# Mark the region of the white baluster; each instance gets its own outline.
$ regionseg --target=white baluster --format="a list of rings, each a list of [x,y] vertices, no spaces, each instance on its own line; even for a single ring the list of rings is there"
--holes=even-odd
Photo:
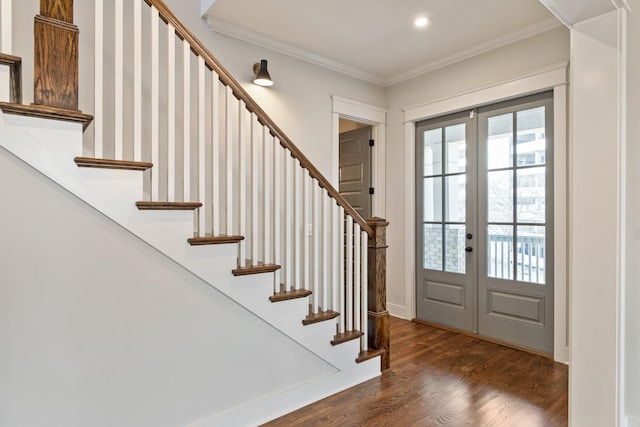
[[[151,159],[153,166],[151,173],[152,188],[151,193],[151,200],[159,200],[160,167],[159,160],[159,136],[160,132],[159,125],[159,97],[160,93],[159,70],[159,12],[155,7],[151,7],[151,81]]]
[[[239,244],[239,266],[243,267],[247,265],[246,252],[247,245],[251,244],[253,236],[248,234],[247,225],[247,208],[246,204],[247,178],[247,161],[248,141],[249,135],[247,129],[247,118],[248,112],[245,107],[245,102],[239,101],[239,123],[238,127],[239,135],[239,234],[246,237]]]
[[[322,228],[322,201],[320,196],[321,192],[318,182],[314,180],[312,187],[313,213],[313,217],[312,221],[313,225],[312,248],[313,282],[313,295],[315,295],[314,300],[313,312],[318,312],[322,305],[321,264],[321,236],[323,231]]]
[[[354,287],[353,278],[353,263],[354,259],[353,248],[354,225],[352,216],[347,216],[346,249],[345,259],[346,267],[346,287],[345,291],[346,297],[345,305],[346,325],[346,331],[353,331],[353,285]]]
[[[283,167],[282,169],[283,154],[284,150],[281,148],[279,140],[273,136],[273,181],[272,183],[274,191],[273,210],[273,254],[274,264],[281,265],[282,261],[281,234],[281,205],[283,198],[282,187]],[[279,291],[281,280],[281,269],[275,271],[274,278],[274,293]]]
[[[212,202],[210,207],[212,222],[212,234],[215,236],[221,234],[222,225],[220,220],[222,210],[220,193],[221,173],[222,168],[220,162],[220,117],[221,113],[220,106],[220,89],[219,77],[216,72],[212,72],[211,120],[212,120],[211,130],[212,134],[212,164],[211,168],[212,180]]]
[[[103,0],[95,0],[95,47],[94,68],[95,66],[94,91],[95,106],[94,115],[94,158],[104,158],[103,137],[103,102],[104,98],[103,89],[104,69],[103,71],[104,61],[104,26],[103,22],[104,16]],[[6,16],[4,8],[2,12],[3,26],[3,45],[5,40],[4,29],[6,28],[10,29],[10,26],[5,27],[4,22]],[[2,3],[11,5],[12,1],[6,1]]]
[[[260,129],[260,125],[254,113],[251,113],[251,180],[251,233],[252,237],[251,248],[251,259],[253,265],[257,265],[259,260],[259,255],[258,251],[259,245],[259,228],[258,224],[259,218],[259,210],[258,203],[259,187],[258,174],[259,176],[258,162],[260,147],[259,138],[262,134]]]
[[[361,349],[365,352],[368,348],[368,235],[366,232],[362,232],[362,241],[361,245],[362,249],[362,274],[361,272],[362,284],[361,303],[362,329],[361,329],[364,334],[361,341]]]
[[[339,267],[338,272],[338,277],[339,279],[337,283],[339,296],[338,301],[338,310],[341,314],[339,319],[338,330],[339,333],[345,333],[347,315],[346,304],[346,300],[345,255],[345,212],[343,206],[338,206],[338,253],[337,262]]]
[[[206,87],[206,68],[204,59],[199,56],[198,59],[198,169],[197,173],[198,177],[198,200],[204,205],[199,209],[198,218],[198,236],[203,237],[205,233],[207,222],[211,222],[209,214],[210,210],[210,203],[206,203],[208,198],[207,186],[206,175],[207,177],[206,158],[206,95],[205,89]]]
[[[1,27],[0,42],[0,52],[7,54],[13,54],[12,47],[12,0],[4,0],[0,2],[1,11],[0,9],[1,18],[0,27]]]
[[[182,177],[183,185],[183,201],[187,202],[192,201],[191,188],[191,102],[190,91],[191,69],[190,63],[191,55],[190,44],[185,40],[183,40],[183,121],[183,136],[182,140],[183,148],[183,173]]]
[[[225,94],[225,104],[226,108],[225,115],[225,144],[226,166],[223,170],[226,181],[226,235],[233,235],[233,174],[234,170],[233,165],[233,105],[234,101],[233,92],[231,88],[227,86]]]
[[[302,234],[304,233],[303,214],[303,204],[304,198],[302,189],[303,185],[303,170],[299,163],[296,159],[294,162],[294,198],[292,199],[294,210],[294,261],[293,259],[295,277],[294,282],[296,289],[302,289],[304,288],[302,280],[302,268],[303,256],[301,252],[302,244]]]
[[[167,25],[167,50],[168,54],[167,63],[167,138],[168,153],[167,160],[168,201],[176,201],[176,157],[176,141],[175,122],[176,118],[175,103],[176,94],[175,59],[175,28],[170,24]]]
[[[310,231],[314,232],[311,222],[311,196],[313,193],[313,181],[305,169],[303,172],[303,197],[302,201],[303,207],[303,284],[304,289],[312,289],[311,280],[311,266],[310,261],[311,257],[310,248]],[[310,300],[312,307],[317,307],[316,299],[316,295],[312,293]]]
[[[115,57],[114,62],[115,68],[114,78],[115,76],[114,101],[115,114],[114,129],[115,159],[119,160],[123,160],[123,148],[124,140],[123,135],[124,93],[124,36],[123,23],[124,19],[123,6],[123,0],[115,0]]]
[[[342,312],[339,304],[340,288],[340,276],[339,272],[340,268],[340,253],[339,249],[341,244],[340,233],[341,233],[339,225],[340,219],[340,209],[333,199],[331,205],[331,234],[332,238],[331,243],[330,255],[332,267],[331,283],[332,293],[332,298],[331,309],[338,312]]]
[[[322,199],[322,283],[322,306],[325,311],[329,309],[330,290],[332,285],[331,280],[329,256],[329,245],[331,233],[329,226],[329,221],[330,213],[329,215],[330,204],[333,200],[329,195],[327,191],[323,189],[321,193]]]
[[[264,260],[265,264],[269,264],[273,263],[272,248],[272,232],[273,228],[272,217],[272,194],[273,188],[271,184],[273,171],[272,166],[272,161],[273,145],[269,130],[266,126],[262,126],[263,135],[262,142],[264,148],[263,163],[263,177],[264,199],[263,213],[264,223]]]
[[[133,136],[134,140],[134,161],[142,161],[142,2],[138,1],[133,1],[134,13],[134,109],[134,132]]]
[[[288,289],[293,283],[292,257],[293,237],[292,233],[293,229],[293,205],[292,200],[294,196],[293,185],[293,164],[294,160],[290,155],[289,151],[285,149],[284,152],[285,175],[284,190],[285,215],[284,230],[284,241],[283,241],[285,253],[284,260],[284,282],[288,291]]]
[[[355,222],[353,237],[354,246],[353,250],[354,256],[353,269],[354,267],[353,276],[353,289],[354,307],[353,311],[354,315],[354,330],[360,330],[361,324],[361,315],[360,311],[361,303],[361,263],[361,239],[360,235],[361,233],[359,224]]]

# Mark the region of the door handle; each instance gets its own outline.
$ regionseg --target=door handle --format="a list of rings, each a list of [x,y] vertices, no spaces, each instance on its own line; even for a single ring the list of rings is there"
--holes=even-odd
[[[469,246],[468,246],[466,247],[465,248],[465,252],[469,253],[473,251],[473,248]]]

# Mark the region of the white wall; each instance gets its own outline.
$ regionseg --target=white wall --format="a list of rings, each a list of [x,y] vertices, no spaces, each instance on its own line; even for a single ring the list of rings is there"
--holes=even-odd
[[[627,31],[627,100],[628,104],[627,117],[628,118],[626,164],[627,169],[626,218],[627,222],[626,227],[627,246],[626,261],[626,333],[625,337],[626,353],[625,374],[626,394],[626,412],[630,418],[628,427],[640,427],[640,274],[640,266],[637,261],[640,257],[640,170],[638,163],[640,156],[640,120],[636,119],[640,116],[640,46],[638,42],[640,38],[640,11],[636,10],[628,15]]]
[[[197,37],[205,43],[211,51],[271,117],[276,123],[331,182],[335,184],[335,177],[331,176],[333,160],[337,160],[337,153],[333,152],[332,105],[331,94],[373,105],[384,107],[386,102],[383,88],[268,49],[212,32],[200,17],[201,0],[166,0],[167,4]],[[250,83],[253,79],[252,66],[261,59],[267,59],[270,74],[275,85],[267,89]]]
[[[618,33],[618,13],[614,11],[573,25],[572,31],[571,114],[570,126],[572,134],[571,151],[571,241],[570,266],[572,274],[571,313],[569,400],[570,425],[575,426],[591,426],[616,425],[619,395],[618,378],[618,317],[620,241],[620,161],[621,138],[619,134],[620,106],[618,87],[620,80]]]
[[[391,224],[388,230],[388,245],[394,249],[388,252],[388,304],[392,314],[411,319],[415,310],[407,288],[413,272],[405,269],[405,258],[413,255],[405,253],[406,239],[414,240],[413,224],[405,224],[405,200],[407,196],[405,184],[405,157],[404,108],[425,104],[477,88],[496,83],[539,68],[569,60],[569,44],[568,31],[563,26],[449,66],[387,88],[388,131],[387,140],[387,218]]]
[[[4,202],[0,214],[0,383],[0,426],[113,426],[117,425],[162,426],[186,425],[275,394],[334,372],[335,368],[318,358],[155,250],[0,148],[0,193]]]

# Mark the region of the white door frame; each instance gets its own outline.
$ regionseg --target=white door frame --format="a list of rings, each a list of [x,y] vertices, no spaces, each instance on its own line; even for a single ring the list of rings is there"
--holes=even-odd
[[[372,138],[375,142],[372,153],[372,183],[375,193],[372,198],[371,210],[372,216],[386,218],[386,120],[386,109],[352,100],[333,95],[332,99],[333,107],[333,134],[332,151],[334,158],[332,165],[332,179],[337,189],[339,169],[339,119],[342,118],[372,125]]]
[[[405,236],[412,236],[415,231],[415,122],[467,109],[473,108],[552,89],[554,93],[554,257],[554,319],[554,360],[567,364],[569,360],[568,335],[568,285],[567,250],[568,230],[567,213],[569,208],[567,200],[567,139],[567,62],[563,62],[505,80],[421,105],[403,109],[405,116],[405,192],[406,196],[405,215]],[[406,239],[405,256],[405,269],[408,279],[405,284],[405,307],[409,310],[410,318],[415,318],[416,304],[415,273],[415,239]]]

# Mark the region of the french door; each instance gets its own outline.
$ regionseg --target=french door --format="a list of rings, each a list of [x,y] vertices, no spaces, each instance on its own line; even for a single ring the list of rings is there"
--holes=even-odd
[[[544,93],[418,123],[416,129],[416,227],[416,272],[417,318],[474,333],[547,353],[553,353],[553,224],[552,93]]]

